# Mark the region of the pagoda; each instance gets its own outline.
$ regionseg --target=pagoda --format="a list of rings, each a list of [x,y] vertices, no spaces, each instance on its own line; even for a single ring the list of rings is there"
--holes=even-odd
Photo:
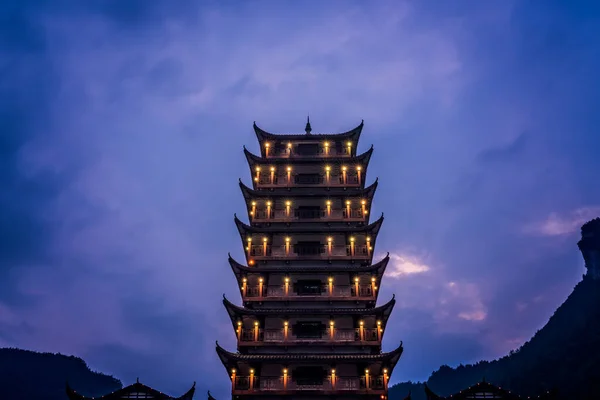
[[[260,399],[267,398],[308,399],[316,396],[340,399],[387,399],[389,378],[402,353],[402,343],[394,351],[382,352],[382,338],[395,302],[393,298],[376,306],[379,291],[390,254],[373,264],[373,252],[384,215],[371,222],[371,207],[378,181],[366,186],[366,175],[373,148],[361,154],[356,153],[364,122],[348,132],[333,134],[313,134],[309,119],[303,134],[270,134],[253,124],[260,148],[260,156],[243,149],[252,175],[252,187],[239,183],[247,208],[249,224],[234,216],[246,259],[244,265],[229,256],[229,262],[239,286],[242,305],[237,305],[224,297],[223,301],[237,338],[237,352],[227,351],[217,343],[216,350],[231,379],[232,396],[236,399]]]

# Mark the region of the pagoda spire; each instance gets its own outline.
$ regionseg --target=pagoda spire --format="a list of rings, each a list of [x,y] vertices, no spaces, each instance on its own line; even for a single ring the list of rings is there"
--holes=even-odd
[[[310,122],[309,116],[307,116],[307,121],[305,129],[306,134],[309,135],[310,135],[312,130]]]

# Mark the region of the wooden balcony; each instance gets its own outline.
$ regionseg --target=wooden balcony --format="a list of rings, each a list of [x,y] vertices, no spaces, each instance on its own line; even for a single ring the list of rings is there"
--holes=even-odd
[[[247,250],[248,256],[256,260],[287,260],[304,259],[313,260],[331,260],[335,259],[348,260],[370,260],[372,253],[370,246],[364,245],[317,245],[306,246],[290,244],[289,246],[284,245],[274,246],[267,244],[261,245],[253,245]]]
[[[268,329],[257,328],[253,329],[240,329],[238,344],[241,346],[286,346],[300,344],[347,345],[353,343],[359,345],[380,345],[382,332],[378,332],[378,328],[356,328],[346,329],[328,328],[319,335],[311,335],[311,337],[303,337],[292,334],[292,329],[288,327],[288,334],[286,338],[284,328],[276,329]]]
[[[258,210],[250,213],[252,222],[333,222],[362,222],[366,220],[366,213],[361,209],[339,209],[330,211],[322,210],[290,210],[289,213],[284,210],[276,210],[269,213],[264,210]]]
[[[337,376],[333,377],[329,375],[321,382],[316,382],[313,380],[307,380],[295,379],[291,376],[280,377],[274,376],[263,376],[259,377],[249,376],[232,376],[232,395],[254,394],[277,395],[312,392],[325,395],[346,393],[350,392],[362,394],[385,394],[387,391],[386,384],[383,376],[371,377],[362,376],[358,377],[351,377]]]
[[[349,175],[345,178],[341,175],[329,176],[314,174],[304,176],[302,175],[293,175],[289,180],[284,175],[284,177],[276,175],[272,177],[263,175],[257,176],[254,179],[255,186],[262,189],[273,188],[302,187],[310,186],[311,187],[360,187],[361,183],[361,180],[358,175]]]
[[[296,145],[291,147],[286,146],[284,147],[275,147],[270,149],[270,151],[264,154],[265,158],[270,159],[277,158],[296,159],[319,158],[336,158],[345,157],[349,158],[352,156],[352,152],[347,146],[320,146],[306,151]]]
[[[248,286],[242,290],[242,297],[244,301],[345,301],[349,300],[358,301],[374,301],[376,292],[371,285],[360,285],[357,292],[356,285],[332,285],[331,290],[328,284],[323,284],[311,291],[307,291],[299,293],[295,292],[292,284],[288,284],[287,289],[285,285],[278,285]]]

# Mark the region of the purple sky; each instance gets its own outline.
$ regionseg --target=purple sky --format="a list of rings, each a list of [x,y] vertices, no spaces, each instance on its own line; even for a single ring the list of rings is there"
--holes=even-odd
[[[239,304],[239,292],[227,261],[227,252],[242,262],[242,248],[232,214],[245,215],[238,177],[251,184],[242,146],[259,153],[251,122],[271,132],[302,132],[309,112],[314,133],[346,131],[366,120],[359,151],[375,145],[367,182],[380,178],[372,215],[386,212],[376,254],[391,253],[392,261],[382,288],[382,303],[395,293],[398,301],[388,327],[383,349],[390,350],[402,339],[406,349],[391,381],[424,380],[437,367],[498,357],[521,345],[545,322],[585,272],[577,246],[580,224],[600,214],[599,158],[600,94],[600,11],[571,2],[463,1],[202,2],[184,1],[53,1],[7,1],[0,10],[0,345],[82,356],[93,369],[113,374],[128,384],[136,378],[163,391],[181,394],[196,380],[201,394],[209,387],[217,398],[225,398],[231,384],[214,351],[214,339],[234,350],[234,335],[221,301],[223,293]]]

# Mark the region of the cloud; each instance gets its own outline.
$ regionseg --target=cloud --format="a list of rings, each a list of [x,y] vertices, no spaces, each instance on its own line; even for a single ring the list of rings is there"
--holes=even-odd
[[[413,257],[409,258],[405,255],[401,255],[396,253],[390,253],[390,262],[387,268],[386,277],[396,278],[400,278],[407,275],[418,274],[426,272],[430,270],[430,267],[422,263]]]
[[[473,282],[453,280],[449,275],[450,271],[440,265],[434,266],[435,262],[431,257],[414,255],[409,252],[390,252],[390,264],[386,272],[387,284],[400,291],[398,298],[399,306],[403,309],[413,309],[428,313],[436,325],[436,332],[452,332],[473,330],[465,322],[475,322],[484,320],[487,315],[485,306],[477,285]]]
[[[550,236],[563,236],[572,234],[578,231],[584,223],[600,215],[600,206],[592,206],[590,207],[586,207],[578,208],[569,212],[563,213],[551,212],[544,220],[534,223],[528,225],[524,228],[524,232],[535,235]]]

